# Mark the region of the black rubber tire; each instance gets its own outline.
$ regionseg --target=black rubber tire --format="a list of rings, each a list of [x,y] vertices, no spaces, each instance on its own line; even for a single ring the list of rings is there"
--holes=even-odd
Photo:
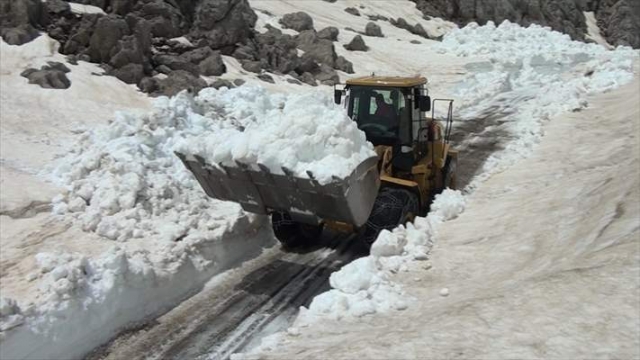
[[[456,190],[456,185],[455,183],[456,179],[457,163],[457,159],[450,157],[448,157],[446,161],[445,165],[442,171],[443,179],[443,187],[442,191],[447,188]]]
[[[293,220],[288,212],[274,212],[271,216],[273,233],[284,247],[289,248],[297,247],[315,242],[320,236],[323,229],[323,225],[314,225],[304,224]]]
[[[388,187],[381,189],[374,203],[373,209],[364,227],[362,239],[366,246],[370,247],[376,239],[379,233],[384,229],[390,230],[411,220],[413,216],[417,216],[419,209],[419,203],[418,196],[409,190],[397,188]]]

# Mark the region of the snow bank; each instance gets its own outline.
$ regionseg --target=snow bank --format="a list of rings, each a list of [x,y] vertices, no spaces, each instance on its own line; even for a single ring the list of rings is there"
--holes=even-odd
[[[329,181],[331,176],[346,177],[362,160],[375,155],[364,135],[340,108],[319,93],[292,95],[269,94],[265,89],[257,87],[241,87],[236,89],[205,89],[195,97],[184,92],[172,98],[159,98],[154,104],[156,111],[143,117],[119,112],[111,124],[85,133],[81,142],[60,164],[55,171],[58,183],[67,187],[68,193],[55,199],[55,211],[80,221],[84,229],[114,240],[125,241],[132,238],[161,237],[168,241],[196,239],[217,236],[227,220],[217,215],[220,207],[238,206],[209,199],[196,181],[173,152],[177,150],[206,157],[213,164],[223,163],[230,165],[237,161],[249,164],[262,163],[278,173],[283,165],[304,177],[311,170],[319,181]]]
[[[492,174],[502,170],[524,157],[528,156],[543,134],[542,124],[551,118],[567,111],[578,111],[588,106],[587,95],[608,91],[630,81],[633,77],[633,62],[639,52],[627,47],[619,47],[611,52],[601,45],[572,41],[568,35],[535,25],[525,28],[506,21],[497,27],[491,22],[484,26],[472,23],[461,29],[452,31],[445,36],[441,44],[434,46],[435,51],[444,54],[452,54],[463,57],[477,57],[487,60],[488,70],[483,72],[474,72],[460,83],[454,95],[462,101],[457,107],[456,119],[461,122],[492,118],[496,124],[491,131],[503,134],[498,140],[503,142],[501,149],[490,156],[468,190],[472,189]]]
[[[267,166],[271,171],[282,174],[282,166],[291,170],[298,176],[308,177],[307,171],[311,171],[320,183],[329,183],[333,176],[341,178],[348,176],[359,163],[375,154],[371,144],[367,142],[365,136],[348,117],[343,108],[333,103],[332,99],[322,92],[308,92],[300,94],[268,94],[265,89],[254,87],[243,87],[227,91],[203,90],[198,97],[205,108],[201,114],[212,120],[211,130],[184,139],[178,149],[183,152],[202,156],[214,165],[220,163],[233,166],[237,162],[248,164],[261,164]]]
[[[407,262],[415,260],[426,260],[437,232],[437,227],[444,222],[454,218],[464,211],[465,199],[460,191],[447,189],[436,197],[432,206],[432,210],[426,218],[419,217],[412,223],[397,227],[393,231],[383,230],[372,246],[370,256],[358,259],[346,265],[340,270],[331,275],[330,284],[333,289],[315,297],[308,308],[302,308],[294,326],[299,327],[307,326],[322,317],[337,319],[356,317],[393,310],[404,310],[410,300],[401,288],[390,279],[392,274],[405,271]]]

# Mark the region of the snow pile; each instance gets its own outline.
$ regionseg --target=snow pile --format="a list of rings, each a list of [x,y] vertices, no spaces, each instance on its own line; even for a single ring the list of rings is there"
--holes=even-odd
[[[202,114],[206,117],[216,120],[214,128],[197,136],[186,138],[178,149],[183,152],[201,156],[213,164],[235,165],[235,162],[264,165],[274,172],[282,174],[282,167],[292,170],[297,176],[308,177],[307,171],[312,172],[314,177],[322,184],[330,182],[333,176],[343,178],[349,175],[359,163],[368,158],[376,155],[371,144],[367,142],[364,134],[347,115],[343,108],[335,104],[331,98],[319,91],[300,94],[279,94],[269,95],[263,88],[241,88],[237,90],[218,92],[206,89],[201,92],[199,97],[203,99],[203,105],[207,107]]]
[[[178,240],[195,241],[218,236],[225,231],[228,215],[241,216],[239,206],[208,199],[203,190],[174,153],[178,150],[203,156],[212,162],[232,165],[234,161],[263,164],[278,172],[283,165],[301,175],[310,169],[321,182],[330,180],[331,176],[346,177],[359,162],[374,154],[364,135],[340,108],[318,93],[299,95],[271,95],[265,89],[257,87],[242,87],[234,90],[207,88],[194,97],[184,92],[172,98],[161,97],[154,103],[155,111],[143,117],[119,112],[112,124],[84,133],[82,140],[69,156],[65,157],[55,171],[58,183],[67,186],[68,193],[55,199],[55,212],[66,214],[81,222],[83,229],[121,242],[133,238],[161,238],[169,242]]]
[[[586,96],[610,90],[630,81],[633,76],[633,60],[638,57],[638,52],[626,47],[619,47],[612,51],[598,45],[572,41],[569,36],[535,25],[524,28],[506,21],[497,27],[491,22],[484,26],[472,23],[461,29],[450,32],[434,49],[439,52],[465,57],[479,57],[488,60],[489,71],[474,73],[462,82],[455,95],[462,100],[455,118],[463,122],[491,118],[496,125],[488,130],[501,135],[500,139],[507,139],[506,143],[501,145],[502,150],[490,155],[469,190],[492,174],[509,166],[518,160],[529,155],[541,136],[543,123],[565,111],[578,111],[588,106]]]
[[[425,218],[419,217],[412,223],[395,228],[391,231],[383,230],[372,246],[370,256],[353,261],[331,275],[330,284],[333,289],[315,297],[307,310],[303,306],[294,326],[301,327],[307,326],[320,318],[326,317],[337,320],[393,310],[403,310],[408,306],[406,293],[390,279],[392,275],[399,272],[407,271],[407,262],[415,260],[426,260],[437,232],[437,227],[444,222],[454,218],[465,209],[465,199],[461,192],[448,189],[435,197],[430,214]]]

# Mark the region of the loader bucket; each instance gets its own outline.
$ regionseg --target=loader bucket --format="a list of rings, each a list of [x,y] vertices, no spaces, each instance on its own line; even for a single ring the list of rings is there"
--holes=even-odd
[[[313,178],[313,174],[308,172],[309,177],[304,178],[293,176],[292,172],[283,167],[284,175],[271,172],[267,167],[259,165],[256,167],[238,163],[236,167],[208,164],[202,157],[183,154],[176,152],[176,154],[193,174],[208,196],[217,199],[239,203],[245,211],[261,214],[268,214],[273,211],[288,211],[293,219],[305,223],[315,223],[319,219],[339,221],[359,227],[366,223],[377,195],[380,182],[377,168],[378,158],[373,156],[359,164],[349,176],[343,179],[334,178],[332,182],[323,185]]]

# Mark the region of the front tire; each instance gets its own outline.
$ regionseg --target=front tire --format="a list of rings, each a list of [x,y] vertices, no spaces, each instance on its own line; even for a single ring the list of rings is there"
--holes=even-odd
[[[416,194],[407,189],[389,188],[382,188],[376,199],[371,213],[365,225],[362,237],[363,241],[367,247],[370,247],[377,238],[380,232],[385,229],[390,230],[408,221],[412,221],[414,216],[418,214],[419,208],[419,201]]]
[[[322,224],[318,225],[313,225],[301,223],[293,220],[288,212],[274,212],[271,216],[273,233],[280,242],[285,248],[292,248],[315,242],[320,237],[323,228]]]

